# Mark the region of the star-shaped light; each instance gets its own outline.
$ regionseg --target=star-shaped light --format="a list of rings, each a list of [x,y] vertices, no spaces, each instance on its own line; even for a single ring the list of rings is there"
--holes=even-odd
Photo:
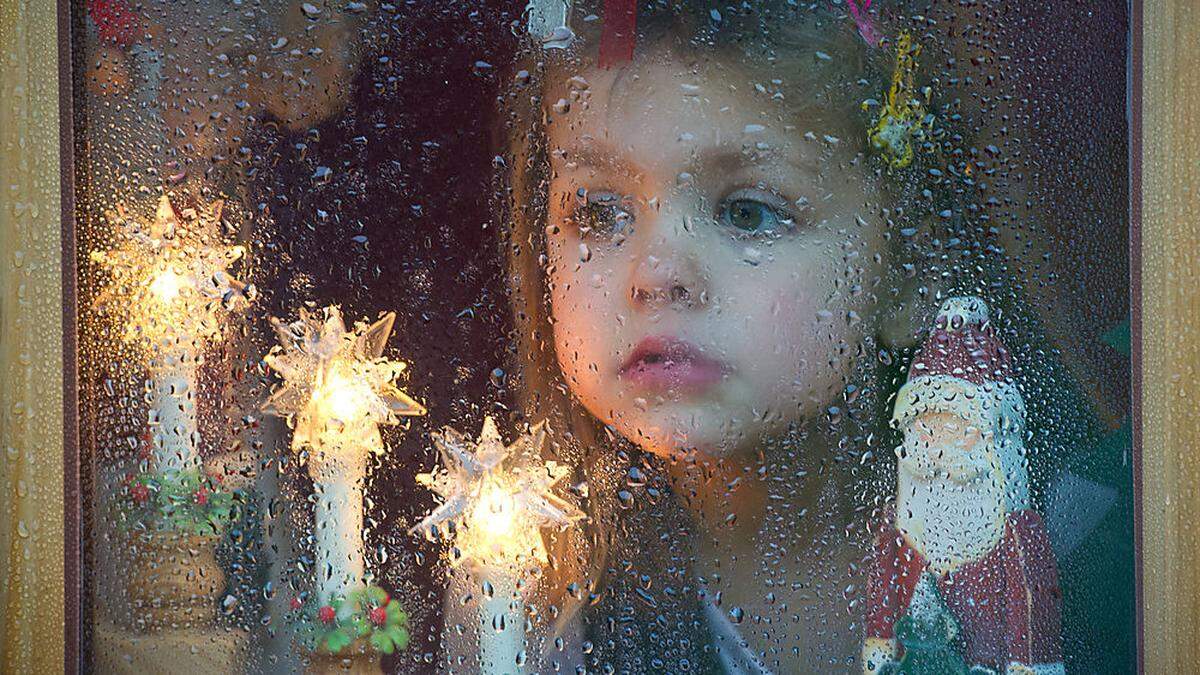
[[[255,296],[255,288],[233,278],[227,270],[245,255],[245,247],[220,244],[220,224],[223,202],[218,201],[200,212],[189,208],[178,214],[165,194],[159,200],[154,220],[148,224],[129,217],[121,206],[115,218],[118,229],[118,243],[112,250],[91,252],[90,259],[109,271],[110,281],[97,296],[96,306],[123,321],[121,336],[127,343],[146,345],[153,351],[192,341],[200,345],[219,334],[221,317],[245,307]]]
[[[299,320],[290,324],[271,319],[281,341],[265,358],[266,364],[281,375],[283,383],[265,404],[264,410],[270,414],[289,417],[294,423],[292,446],[297,451],[314,450],[320,458],[369,450],[379,452],[383,449],[377,425],[398,423],[400,417],[424,414],[426,409],[398,388],[394,382],[406,368],[406,364],[382,358],[382,354],[395,320],[395,314],[389,312],[371,325],[359,322],[348,332],[338,306],[329,306],[316,314],[301,310]]]
[[[413,529],[431,534],[453,524],[456,546],[462,553],[461,559],[484,565],[516,566],[528,558],[544,565],[548,557],[539,531],[546,526],[563,527],[585,516],[572,504],[553,493],[553,487],[570,473],[568,467],[541,458],[546,435],[544,422],[537,424],[510,445],[505,446],[491,417],[485,419],[479,439],[475,442],[449,427],[434,436],[443,466],[431,473],[419,474],[416,479],[441,497],[443,502]]]

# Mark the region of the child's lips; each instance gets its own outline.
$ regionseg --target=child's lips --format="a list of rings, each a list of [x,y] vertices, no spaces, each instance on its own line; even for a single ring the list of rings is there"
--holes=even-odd
[[[668,336],[648,336],[638,343],[618,371],[619,377],[635,386],[651,390],[699,393],[721,381],[728,369],[722,362],[707,357],[695,346],[688,342]]]

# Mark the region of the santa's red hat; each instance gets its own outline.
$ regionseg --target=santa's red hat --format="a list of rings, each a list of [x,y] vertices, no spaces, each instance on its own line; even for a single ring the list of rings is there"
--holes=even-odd
[[[898,393],[892,421],[895,426],[902,427],[915,417],[926,412],[951,412],[977,424],[981,430],[1009,435],[1023,432],[1026,408],[1014,381],[1011,356],[991,325],[987,304],[979,297],[963,296],[948,299],[941,306],[934,327],[911,366],[908,381]]]

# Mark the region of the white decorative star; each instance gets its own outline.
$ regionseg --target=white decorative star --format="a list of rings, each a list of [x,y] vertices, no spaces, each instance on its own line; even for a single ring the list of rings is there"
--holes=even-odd
[[[265,358],[266,364],[280,374],[284,381],[263,406],[266,413],[290,417],[294,424],[292,447],[298,451],[310,448],[323,456],[368,450],[379,452],[383,449],[377,425],[398,423],[400,417],[422,415],[427,410],[396,386],[395,381],[406,368],[406,364],[382,358],[382,353],[394,324],[395,314],[390,312],[371,325],[359,321],[352,331],[347,331],[339,307],[330,306],[313,315],[302,309],[298,321],[288,324],[271,319],[281,342]]]
[[[119,243],[112,250],[91,252],[89,258],[110,272],[110,281],[98,295],[95,306],[120,318],[123,325],[121,336],[127,343],[144,345],[155,351],[194,340],[200,346],[220,333],[219,317],[245,307],[256,295],[255,288],[232,278],[227,270],[245,255],[245,247],[220,244],[220,222],[224,202],[218,201],[199,213],[190,208],[178,214],[164,194],[159,200],[154,221],[148,225],[128,217],[122,206],[115,217]]]
[[[544,422],[537,424],[510,445],[505,446],[492,419],[487,417],[477,442],[448,427],[434,437],[443,465],[431,473],[419,474],[416,479],[441,497],[443,502],[413,529],[434,535],[444,526],[453,526],[455,544],[462,553],[462,559],[484,564],[516,565],[528,557],[544,564],[548,559],[539,529],[546,526],[563,527],[585,516],[579,509],[553,492],[553,487],[570,473],[569,468],[541,457],[546,435]]]

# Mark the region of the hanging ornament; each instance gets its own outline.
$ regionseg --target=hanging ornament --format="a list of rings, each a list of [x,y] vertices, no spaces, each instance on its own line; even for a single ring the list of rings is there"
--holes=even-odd
[[[893,168],[903,168],[911,164],[915,153],[914,145],[923,141],[932,130],[933,116],[925,112],[922,96],[928,100],[929,90],[918,93],[914,86],[915,75],[918,65],[917,58],[921,51],[921,44],[914,42],[909,32],[905,31],[898,36],[896,47],[896,61],[889,90],[878,120],[868,133],[870,144],[882,154]]]

